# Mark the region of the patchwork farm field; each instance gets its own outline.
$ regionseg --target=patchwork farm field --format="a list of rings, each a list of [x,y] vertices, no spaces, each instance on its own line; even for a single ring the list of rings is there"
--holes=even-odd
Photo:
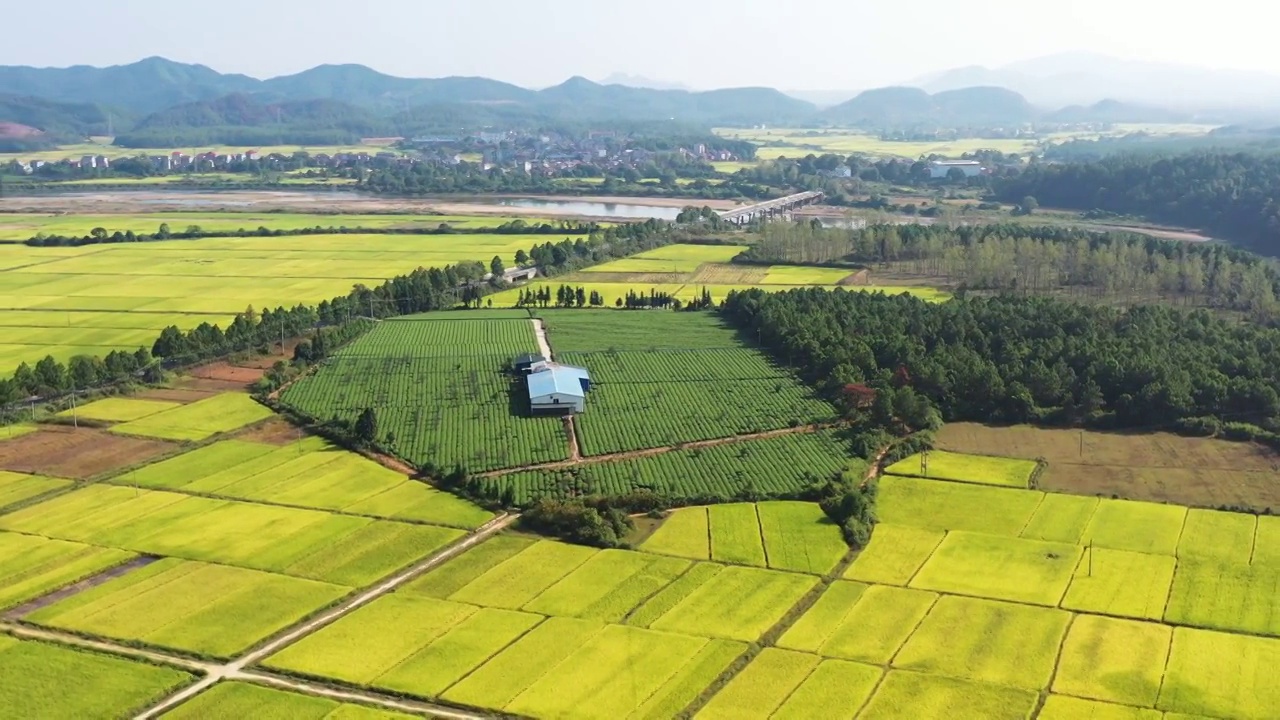
[[[225,325],[250,306],[257,308],[312,304],[349,292],[354,283],[373,285],[415,269],[466,261],[488,262],[495,255],[512,264],[515,252],[560,236],[503,234],[431,235],[336,234],[281,237],[224,238],[41,248],[17,244],[0,245],[0,367],[35,362],[50,354],[61,361],[78,354],[103,355],[114,349],[149,348],[161,329],[174,324],[185,330],[205,321]],[[342,216],[249,216],[221,213],[211,216],[152,216],[141,219],[138,229],[153,233],[165,217],[177,232],[185,220],[212,229],[307,226],[365,222],[366,218]],[[0,217],[0,231],[28,238],[37,231],[87,233],[94,227],[119,228],[114,216],[99,218],[44,216],[26,221],[20,216]],[[397,227],[406,220],[392,216],[372,216],[368,221],[384,227]],[[454,218],[430,217],[435,226]],[[109,225],[87,224],[101,220]]]
[[[730,260],[744,250],[746,246],[674,244],[598,265],[549,281],[533,282],[523,288],[504,291],[491,296],[495,305],[514,306],[521,296],[521,290],[547,288],[554,291],[562,285],[581,286],[586,293],[597,292],[603,296],[605,307],[613,307],[630,292],[647,295],[652,291],[666,293],[683,302],[699,299],[704,290],[718,303],[732,291],[758,287],[775,291],[814,286],[843,286],[847,289],[894,294],[905,292],[932,301],[948,300],[949,294],[932,288],[849,284],[856,271],[830,268],[795,266],[764,266],[731,264]]]

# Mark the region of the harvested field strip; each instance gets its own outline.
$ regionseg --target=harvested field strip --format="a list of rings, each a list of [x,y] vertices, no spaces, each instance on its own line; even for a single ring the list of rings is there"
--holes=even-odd
[[[0,470],[0,510],[15,504],[49,492],[70,487],[74,484],[72,481],[15,473]]]
[[[755,505],[747,504],[716,505],[708,507],[712,559],[717,562],[732,563],[764,567],[766,563],[764,547]]]
[[[1037,691],[1049,683],[1072,614],[1059,610],[974,598],[943,596],[935,605],[893,660],[893,667]]]
[[[15,606],[135,558],[133,553],[121,550],[5,532],[0,532],[0,609]]]
[[[860,552],[855,560],[843,574],[846,579],[875,583],[905,586],[944,539],[945,532],[879,522],[875,525],[870,543]]]
[[[729,566],[700,586],[669,611],[649,626],[654,629],[744,641],[756,641],[817,583],[817,577],[737,566]],[[734,598],[735,602],[725,602],[725,598]]]
[[[0,443],[0,469],[45,476],[80,479],[89,479],[130,467],[176,451],[177,447],[171,443],[159,440],[117,435],[106,430],[87,428],[74,429],[61,426],[44,426],[38,430]]]
[[[83,650],[76,650],[43,642],[15,640],[0,634],[0,705],[6,715],[17,718],[104,718],[130,715],[194,679],[190,674],[174,669]]]
[[[1174,578],[1176,559],[1168,556],[1142,554],[1096,547],[1086,548],[1062,603],[1062,607],[1078,611],[1158,621],[1165,617],[1166,604]]]
[[[698,712],[698,717],[705,720],[751,718],[767,720],[787,698],[818,666],[821,660],[818,656],[774,648],[765,648],[739,673]]]
[[[1054,692],[1102,701],[1147,707],[1155,707],[1169,653],[1173,630],[1168,626],[1088,615],[1078,615],[1072,624],[1062,648],[1052,688]]]
[[[964,454],[935,450],[927,453],[927,462],[925,454],[917,454],[903,459],[884,469],[887,474],[993,485],[1024,489],[1028,488],[1030,479],[1036,468],[1036,462],[1011,458]]]
[[[348,593],[350,588],[237,568],[177,560],[164,560],[28,614],[26,621],[58,628],[147,643],[198,654],[229,657]]]
[[[202,440],[216,434],[233,430],[272,416],[271,410],[255,402],[247,395],[235,393],[226,393],[211,398],[151,415],[113,427],[112,432],[174,440]]]

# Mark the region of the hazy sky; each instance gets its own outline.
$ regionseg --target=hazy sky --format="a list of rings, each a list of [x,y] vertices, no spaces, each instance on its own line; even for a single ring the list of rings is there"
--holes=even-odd
[[[1280,54],[1273,36],[1280,19],[1280,4],[1258,0],[1217,0],[1209,5],[1148,0],[967,0],[492,0],[45,0],[9,3],[0,14],[6,31],[0,47],[0,64],[46,66],[122,64],[153,55],[261,77],[293,73],[321,63],[361,63],[390,74],[415,77],[483,75],[531,87],[551,85],[577,74],[597,80],[617,71],[684,83],[695,88],[764,85],[787,89],[858,89],[900,82],[928,72],[970,64],[995,65],[1065,51],[1092,51],[1130,58],[1280,73]]]

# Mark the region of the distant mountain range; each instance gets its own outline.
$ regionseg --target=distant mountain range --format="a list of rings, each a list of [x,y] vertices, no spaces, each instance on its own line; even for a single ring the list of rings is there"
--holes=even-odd
[[[113,133],[121,143],[144,148],[184,142],[335,143],[362,137],[447,132],[490,126],[530,127],[607,125],[620,128],[639,123],[674,122],[684,128],[723,125],[839,125],[875,130],[897,129],[930,131],[958,127],[1015,126],[1031,122],[1172,122],[1206,118],[1203,113],[1137,97],[1105,94],[1112,88],[1137,87],[1136,75],[1124,76],[1108,58],[1060,56],[994,70],[963,68],[920,79],[916,87],[887,87],[860,92],[809,93],[812,102],[770,88],[750,87],[695,92],[641,77],[616,74],[599,83],[579,77],[537,91],[482,77],[418,79],[389,76],[361,65],[323,65],[295,74],[263,80],[154,57],[124,66],[52,68],[0,67],[0,144],[24,148]],[[1237,122],[1242,118],[1218,113],[1217,122]],[[1254,97],[1264,97],[1267,85],[1259,79]],[[1280,99],[1280,80],[1273,81]]]
[[[662,90],[676,90],[693,91],[689,86],[679,83],[652,79],[642,76],[619,73],[614,73],[599,82],[603,85],[617,84],[629,87]]]
[[[1063,53],[1014,63],[996,68],[977,66],[961,67],[914,79],[904,84],[935,92],[978,86],[998,86],[1018,92],[1034,105],[1045,107],[1094,104],[1106,100],[1168,108],[1182,112],[1202,112],[1206,110],[1271,110],[1280,108],[1280,76],[1258,72],[1211,69],[1163,63],[1126,60],[1094,53]]]

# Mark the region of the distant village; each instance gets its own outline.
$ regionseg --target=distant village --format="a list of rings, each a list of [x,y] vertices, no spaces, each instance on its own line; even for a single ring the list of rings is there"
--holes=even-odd
[[[154,150],[120,148],[113,158],[101,153],[56,159],[11,160],[6,169],[10,174],[45,176],[99,176],[116,169],[122,174],[159,175],[174,173],[240,172],[263,170],[375,168],[426,163],[456,166],[468,161],[484,170],[522,170],[530,175],[561,176],[587,166],[600,173],[636,168],[660,158],[690,163],[740,160],[738,154],[701,143],[661,150],[646,149],[624,134],[612,132],[595,132],[579,137],[509,131],[461,135],[379,139],[394,146],[394,150],[372,148],[368,151],[267,153],[256,150],[189,153],[178,151],[157,154]]]

